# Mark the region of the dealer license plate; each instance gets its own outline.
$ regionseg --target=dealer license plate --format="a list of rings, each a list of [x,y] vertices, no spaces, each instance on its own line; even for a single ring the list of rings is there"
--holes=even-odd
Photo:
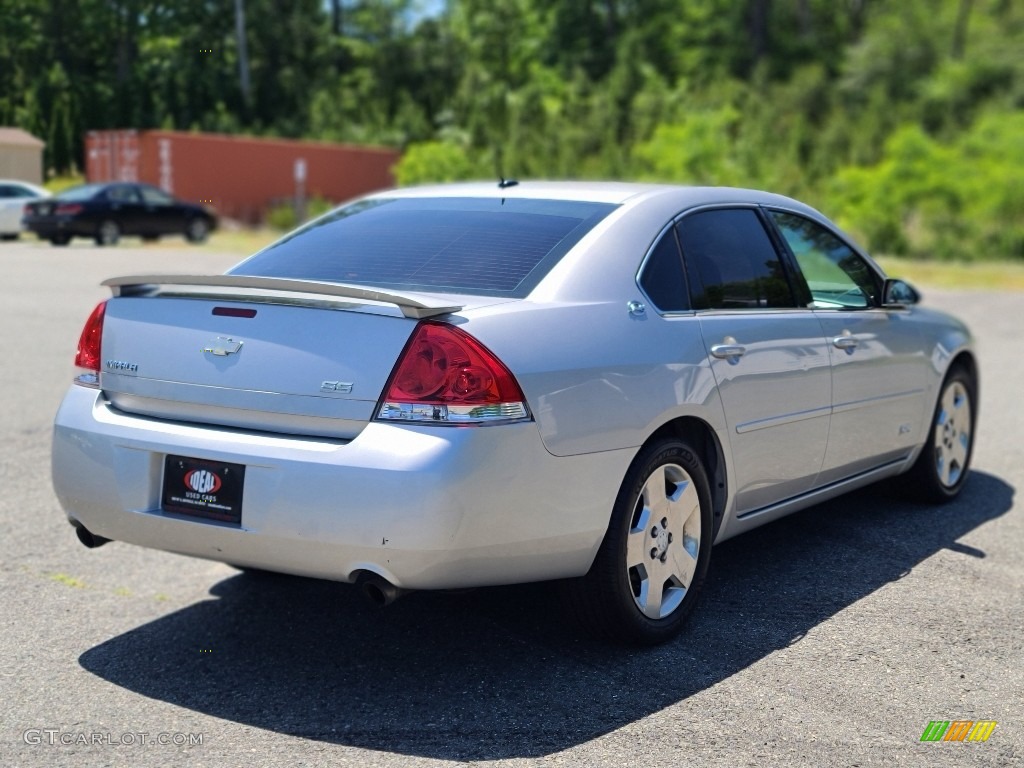
[[[211,520],[240,524],[241,518],[245,467],[243,465],[168,455],[165,459],[162,494],[162,506],[164,510]]]

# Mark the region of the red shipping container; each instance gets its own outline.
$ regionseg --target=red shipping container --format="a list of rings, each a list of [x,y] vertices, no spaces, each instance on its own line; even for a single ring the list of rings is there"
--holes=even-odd
[[[88,181],[136,181],[154,184],[181,199],[213,205],[220,216],[252,223],[261,221],[271,206],[303,197],[307,200],[318,196],[335,203],[394,185],[392,168],[401,155],[397,150],[316,142],[157,130],[145,131],[90,131],[86,137],[86,176]]]

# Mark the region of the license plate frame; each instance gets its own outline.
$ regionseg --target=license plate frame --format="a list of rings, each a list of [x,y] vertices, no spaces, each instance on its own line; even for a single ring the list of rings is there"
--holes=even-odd
[[[189,516],[202,521],[214,521],[241,526],[245,469],[244,465],[176,455],[166,455],[161,488],[161,504],[164,511]]]

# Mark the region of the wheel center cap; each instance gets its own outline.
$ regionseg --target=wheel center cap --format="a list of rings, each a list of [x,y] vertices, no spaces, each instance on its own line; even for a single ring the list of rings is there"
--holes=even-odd
[[[665,553],[669,544],[669,538],[668,533],[665,529],[660,529],[655,541],[658,549],[658,554],[659,556]]]

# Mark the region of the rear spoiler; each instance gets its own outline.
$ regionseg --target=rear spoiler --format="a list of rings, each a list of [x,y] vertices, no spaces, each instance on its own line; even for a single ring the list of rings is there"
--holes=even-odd
[[[165,295],[186,296],[190,295],[199,296],[209,295],[209,291],[190,292],[181,290],[161,291],[161,286],[186,286],[198,288],[230,289],[232,294],[237,293],[239,299],[245,298],[248,291],[267,291],[273,293],[300,293],[331,297],[364,300],[396,305],[405,317],[419,319],[460,311],[464,306],[446,304],[439,298],[421,296],[417,298],[346,284],[270,277],[231,275],[146,275],[117,277],[106,280],[101,284],[110,287],[114,296],[152,296]]]

